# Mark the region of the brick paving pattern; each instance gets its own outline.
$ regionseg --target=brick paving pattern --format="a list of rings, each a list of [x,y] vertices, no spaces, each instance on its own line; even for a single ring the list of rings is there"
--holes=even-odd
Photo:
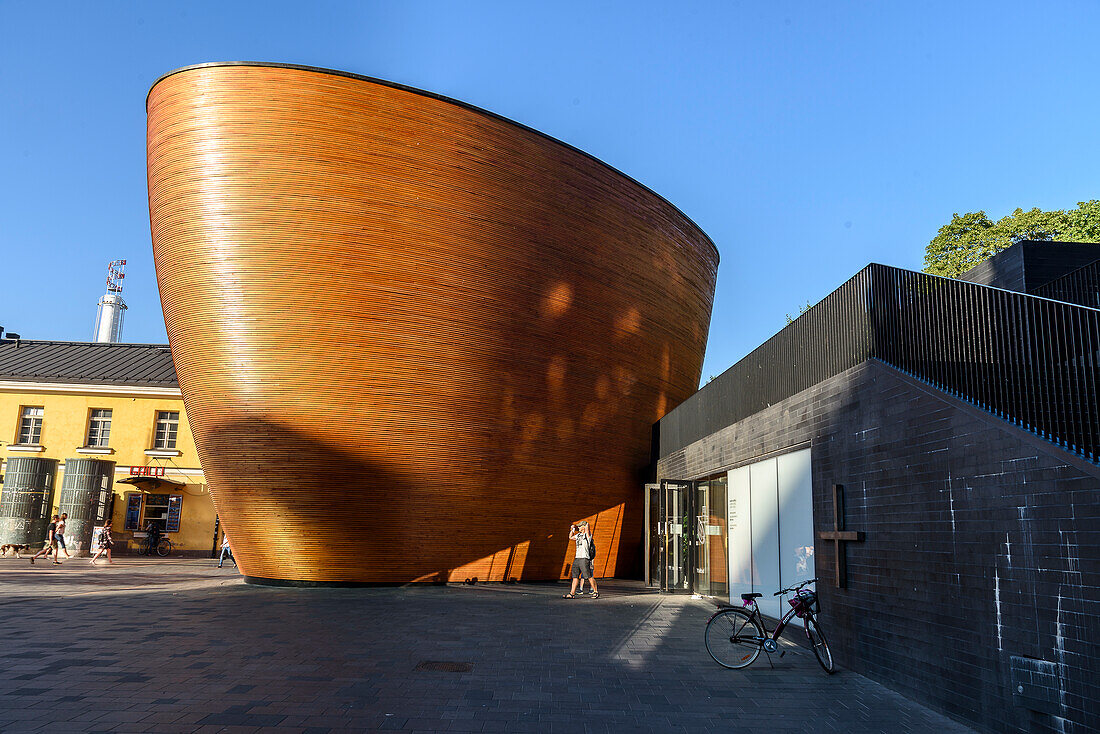
[[[0,653],[0,731],[133,732],[296,732],[308,734],[365,730],[481,732],[756,731],[781,732],[965,732],[970,730],[848,670],[826,677],[810,652],[790,643],[771,669],[764,654],[747,671],[725,671],[710,659],[703,644],[703,627],[713,607],[706,601],[654,594],[631,582],[608,582],[600,599],[561,600],[562,586],[551,584],[348,589],[286,589],[249,586],[208,560],[122,560],[109,568],[92,568],[77,558],[60,567],[31,568],[27,560],[0,559],[0,608],[5,612]]]

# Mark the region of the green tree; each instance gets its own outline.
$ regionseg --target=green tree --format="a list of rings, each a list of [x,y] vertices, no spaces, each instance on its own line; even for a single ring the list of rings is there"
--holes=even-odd
[[[983,211],[961,214],[955,213],[949,223],[942,227],[926,248],[924,272],[949,277],[956,277],[1000,251],[1022,240],[1056,240],[1078,242],[1100,242],[1100,199],[1077,203],[1077,209],[1046,211],[1035,208],[1027,211],[1017,208],[1012,214],[994,222]]]

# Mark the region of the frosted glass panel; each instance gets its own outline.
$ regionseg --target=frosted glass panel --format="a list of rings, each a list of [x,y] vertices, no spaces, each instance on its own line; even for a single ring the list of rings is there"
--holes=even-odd
[[[729,472],[728,477],[728,491],[727,512],[730,600],[734,604],[740,604],[740,594],[752,592],[752,544],[750,512],[750,486],[749,467],[742,467]]]
[[[812,518],[812,490],[810,450],[807,449],[777,457],[778,490],[779,502],[780,586],[787,587],[815,576],[814,551],[814,536]]]
[[[771,595],[780,588],[780,577],[778,495],[776,461],[772,459],[750,465],[750,478],[751,526],[753,570],[752,576],[753,590],[764,595],[757,600],[762,612],[773,617],[779,617],[780,601]]]

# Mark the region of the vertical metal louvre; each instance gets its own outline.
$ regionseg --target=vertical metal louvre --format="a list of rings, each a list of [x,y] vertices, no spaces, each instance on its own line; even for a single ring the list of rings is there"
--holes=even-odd
[[[1100,462],[1100,309],[1071,302],[999,289],[872,263],[662,419],[662,435],[675,441],[662,441],[662,454],[670,453],[873,357],[1095,462]],[[1089,287],[1100,287],[1100,274],[1093,273],[1094,263],[1044,287],[1048,292],[1081,294]]]
[[[1100,308],[1100,260],[1097,260],[1033,290],[1034,295],[1070,303],[1096,308]]]

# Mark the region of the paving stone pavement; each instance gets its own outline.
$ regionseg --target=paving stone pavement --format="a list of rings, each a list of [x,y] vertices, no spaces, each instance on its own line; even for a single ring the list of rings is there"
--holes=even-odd
[[[850,671],[825,676],[810,652],[792,644],[770,669],[764,656],[745,672],[722,669],[708,657],[701,633],[713,608],[707,601],[652,593],[633,582],[606,582],[600,599],[562,600],[560,584],[534,584],[351,589],[290,589],[244,585],[233,570],[217,570],[214,560],[122,559],[113,566],[90,568],[84,559],[33,569],[26,560],[0,558],[0,732],[292,732],[316,734],[374,729],[431,732],[696,732],[965,732],[970,730]],[[464,663],[468,672],[433,671],[431,663]]]

